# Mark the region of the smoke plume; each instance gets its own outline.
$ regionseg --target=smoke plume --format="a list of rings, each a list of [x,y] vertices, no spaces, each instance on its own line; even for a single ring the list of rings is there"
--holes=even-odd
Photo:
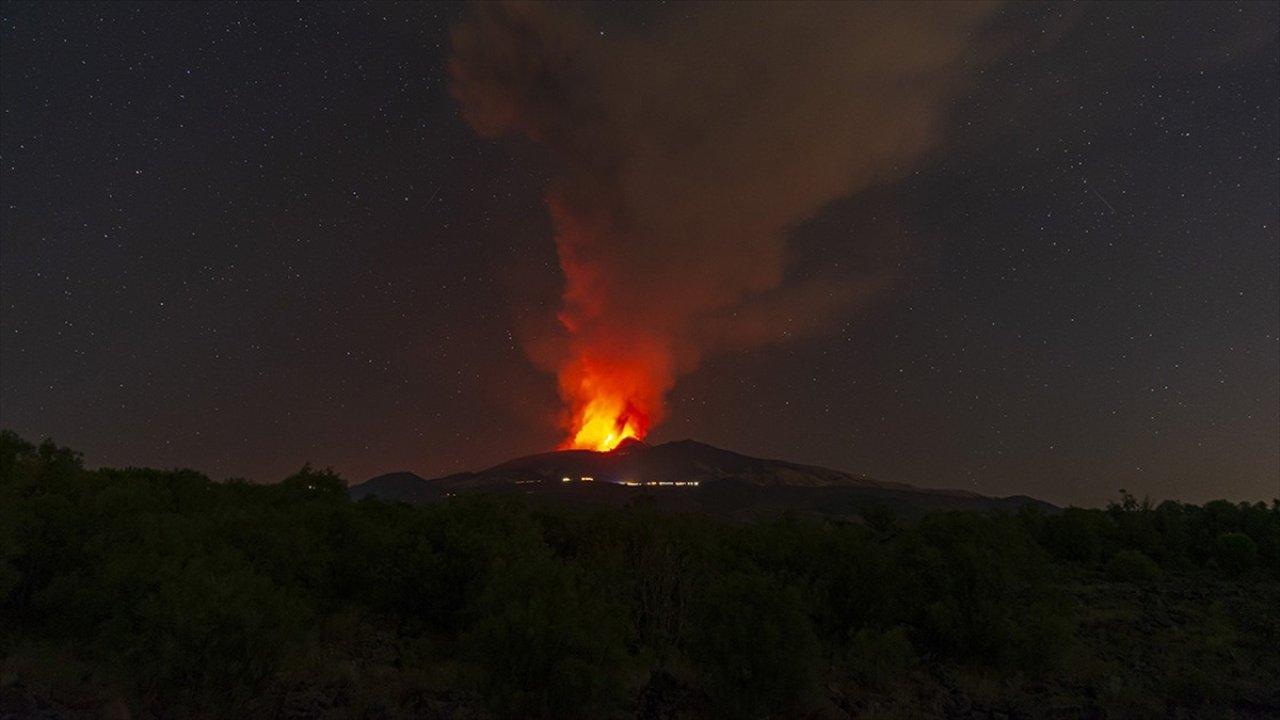
[[[641,437],[664,417],[664,395],[708,354],[785,340],[843,320],[876,283],[860,278],[821,274],[801,281],[786,281],[788,232],[830,202],[908,173],[938,140],[948,105],[964,86],[991,5],[959,3],[786,3],[680,4],[654,11],[655,17],[622,33],[601,30],[575,5],[479,4],[453,33],[452,90],[472,128],[485,137],[524,136],[553,154],[558,173],[546,196],[565,282],[557,337],[541,339],[530,355],[556,372],[566,408],[567,446],[607,450],[625,437]]]

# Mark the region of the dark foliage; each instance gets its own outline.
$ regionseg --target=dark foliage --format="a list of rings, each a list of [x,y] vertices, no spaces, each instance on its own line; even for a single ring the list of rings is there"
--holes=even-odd
[[[1280,504],[1149,505],[1126,494],[1108,509],[1010,515],[936,514],[908,526],[880,512],[866,525],[787,519],[748,524],[717,523],[701,517],[660,515],[644,505],[591,512],[533,510],[509,499],[466,497],[423,507],[348,500],[342,479],[307,467],[278,484],[216,483],[192,471],[84,469],[78,454],[48,442],[35,446],[6,431],[0,439],[0,709],[60,716],[207,717],[501,717],[505,718],[959,716],[981,713],[1133,716],[1259,714],[1280,710],[1278,692],[1264,680],[1277,670],[1275,605],[1280,567]]]

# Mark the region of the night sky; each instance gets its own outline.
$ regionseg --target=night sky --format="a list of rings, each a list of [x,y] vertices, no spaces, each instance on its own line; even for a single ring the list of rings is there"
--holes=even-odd
[[[462,5],[214,5],[5,3],[0,31],[0,291],[0,424],[33,440],[47,436],[83,451],[89,465],[189,466],[217,478],[279,479],[308,461],[356,481],[401,468],[431,477],[553,448],[561,439],[556,379],[528,358],[528,319],[554,311],[563,282],[544,196],[559,170],[536,142],[478,136],[450,92],[451,31],[473,11]],[[1102,504],[1120,488],[1162,499],[1266,499],[1280,495],[1280,5],[1211,4],[1008,6],[986,20],[1017,41],[974,68],[963,90],[946,101],[938,141],[896,176],[825,204],[788,231],[789,270],[855,268],[895,278],[845,318],[804,336],[709,355],[677,381],[651,443],[689,437],[748,454],[825,465],[893,481],[1079,504]],[[602,47],[699,11],[685,5],[578,8]]]

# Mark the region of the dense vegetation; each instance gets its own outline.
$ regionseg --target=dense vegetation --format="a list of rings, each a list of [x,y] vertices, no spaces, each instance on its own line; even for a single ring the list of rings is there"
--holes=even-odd
[[[592,512],[531,509],[509,499],[464,498],[425,507],[348,500],[341,478],[307,468],[278,484],[216,483],[192,471],[84,469],[76,453],[48,442],[36,447],[6,432],[0,444],[0,713],[77,717],[799,718],[804,717],[1263,717],[1280,713],[1280,612],[1280,504],[1145,504],[1127,495],[1107,509],[994,516],[949,512],[905,523],[871,507],[862,524],[788,518],[745,525],[657,514],[644,505]]]

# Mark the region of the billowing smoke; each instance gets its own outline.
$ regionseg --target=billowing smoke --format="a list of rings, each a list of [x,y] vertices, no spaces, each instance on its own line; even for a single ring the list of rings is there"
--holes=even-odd
[[[657,9],[647,25],[622,34],[601,31],[576,5],[480,4],[453,32],[452,89],[469,123],[483,136],[522,135],[551,151],[559,174],[546,195],[565,283],[558,338],[542,338],[531,355],[555,371],[566,406],[567,447],[610,448],[626,437],[641,437],[664,417],[664,398],[677,379],[710,353],[783,340],[844,320],[874,284],[864,279],[826,275],[785,283],[788,232],[828,203],[907,173],[938,140],[948,106],[965,84],[966,70],[992,5],[959,3],[790,3],[680,4]]]

